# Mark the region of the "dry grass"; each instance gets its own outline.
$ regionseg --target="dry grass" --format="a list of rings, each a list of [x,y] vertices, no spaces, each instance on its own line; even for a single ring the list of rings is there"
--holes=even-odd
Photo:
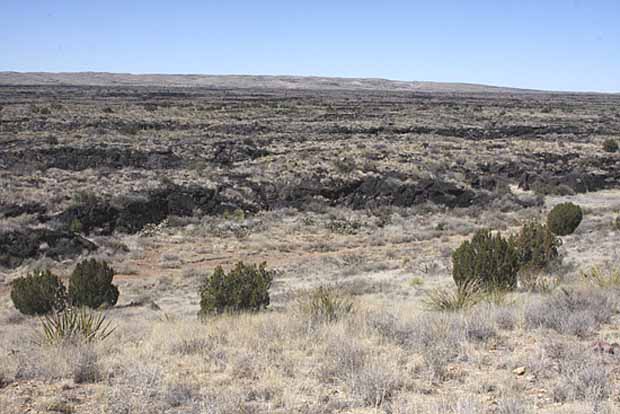
[[[356,310],[308,331],[306,317],[291,309],[280,312],[216,317],[202,323],[194,318],[147,318],[145,313],[130,313],[133,308],[110,310],[110,316],[118,328],[110,340],[91,345],[72,345],[40,346],[21,339],[18,353],[2,355],[3,379],[8,384],[6,396],[20,394],[9,384],[29,382],[50,383],[70,381],[77,385],[97,388],[97,405],[106,413],[168,413],[327,412],[337,410],[342,412],[463,413],[487,413],[490,408],[486,399],[465,391],[478,381],[478,372],[485,371],[488,379],[510,376],[514,364],[503,363],[504,353],[492,350],[522,346],[518,338],[539,334],[531,330],[519,306],[481,303],[465,311],[411,313],[408,305],[402,304],[389,311],[368,303],[360,303]],[[557,400],[565,404],[589,403],[607,404],[618,391],[612,384],[611,357],[594,355],[576,336],[560,335],[562,342],[546,344],[538,353],[514,354],[532,357],[525,368],[535,376],[535,382],[517,382],[528,391],[544,386],[549,392],[549,410]],[[497,413],[531,412],[533,400],[491,383],[487,388],[497,401]],[[597,303],[602,292],[584,290],[579,303]],[[25,322],[6,327],[14,338],[21,337]],[[441,396],[457,385],[464,393],[461,397],[447,399]],[[17,345],[2,342],[5,350]],[[10,403],[5,397],[0,397],[0,402]]]
[[[581,275],[587,282],[604,289],[613,288],[620,288],[620,268],[608,268],[606,269],[599,266],[594,266],[587,271],[582,272]]]

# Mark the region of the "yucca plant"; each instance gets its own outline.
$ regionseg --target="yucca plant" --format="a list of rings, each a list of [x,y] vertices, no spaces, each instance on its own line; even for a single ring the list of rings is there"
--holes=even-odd
[[[335,288],[320,286],[301,295],[296,302],[296,310],[298,314],[307,319],[310,324],[334,322],[349,314],[353,311],[353,303],[349,296],[342,293]]]
[[[427,293],[423,302],[430,310],[443,311],[456,311],[468,308],[482,301],[485,296],[485,292],[481,287],[481,282],[473,280],[456,286],[456,289],[434,289]]]
[[[68,308],[61,312],[56,312],[45,316],[41,319],[42,329],[42,342],[53,344],[65,342],[84,342],[88,343],[96,341],[102,341],[109,337],[114,331],[116,327],[111,327],[111,322],[107,321],[104,313],[89,310],[85,308]]]

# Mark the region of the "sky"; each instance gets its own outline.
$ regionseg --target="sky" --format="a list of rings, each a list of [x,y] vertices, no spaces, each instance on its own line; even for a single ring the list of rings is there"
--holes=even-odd
[[[252,1],[74,0],[60,1],[0,0],[0,71],[44,71],[53,72],[98,71],[130,73],[175,73],[332,76],[381,78],[405,80],[475,83],[552,90],[620,92],[620,0],[514,0],[338,1],[256,0]]]

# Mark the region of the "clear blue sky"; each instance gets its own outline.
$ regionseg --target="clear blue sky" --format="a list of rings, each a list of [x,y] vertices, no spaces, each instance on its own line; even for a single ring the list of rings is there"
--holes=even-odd
[[[558,90],[620,91],[620,0],[513,0],[339,1],[256,0],[252,1],[75,0],[60,1],[0,0],[0,70],[25,71],[99,71],[145,73],[266,74],[279,74],[385,78],[405,80],[455,81]]]

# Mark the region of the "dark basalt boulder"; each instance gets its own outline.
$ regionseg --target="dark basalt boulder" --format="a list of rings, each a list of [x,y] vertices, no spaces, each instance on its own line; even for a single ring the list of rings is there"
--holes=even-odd
[[[126,167],[149,169],[170,169],[179,168],[182,164],[182,160],[171,151],[141,151],[125,148],[102,146],[84,147],[62,146],[15,151],[0,152],[0,162],[8,168],[25,166],[38,169],[45,169],[54,168],[73,171],[79,171],[90,168],[107,168],[118,169]]]
[[[58,260],[64,258],[74,257],[79,255],[86,251],[90,252],[96,250],[97,246],[88,240],[74,233],[60,230],[40,229],[27,228],[22,230],[0,233],[0,266],[8,268],[14,268],[19,266],[27,259],[32,259],[45,256]]]
[[[280,184],[264,183],[255,183],[252,187],[256,195],[256,201],[264,209],[287,207],[305,209],[310,201],[322,201],[329,205],[341,205],[356,209],[373,208],[390,205],[402,207],[407,207],[427,202],[431,202],[451,208],[469,206],[477,200],[477,195],[474,191],[462,188],[450,183],[437,180],[404,181],[398,178],[390,176],[371,176],[361,180],[347,181],[324,178],[317,175],[301,179],[297,181]]]
[[[577,135],[583,133],[576,126],[568,125],[547,125],[543,126],[527,125],[507,125],[493,128],[467,128],[463,127],[459,128],[440,128],[432,131],[438,135],[456,137],[473,140],[502,139],[514,137],[535,137],[553,134],[573,134]]]
[[[609,176],[605,174],[588,173],[576,171],[568,171],[563,174],[546,174],[524,173],[519,180],[518,185],[523,190],[531,190],[545,194],[564,194],[566,189],[576,193],[581,193],[600,190],[608,188],[614,183],[610,181]]]
[[[167,210],[164,205],[160,204],[159,200],[151,200],[148,196],[142,197],[133,197],[124,197],[116,200],[118,206],[116,214],[111,224],[112,228],[121,232],[132,234],[138,232],[147,224],[157,224],[164,220],[167,216]]]
[[[194,214],[218,214],[229,208],[229,203],[225,205],[217,190],[198,186],[185,186],[169,185],[154,190],[118,197],[112,200],[93,200],[70,207],[55,218],[63,229],[73,229],[78,222],[80,232],[87,233],[111,234],[114,230],[131,234],[139,231],[147,224],[158,224],[170,215],[181,216],[190,216]],[[242,208],[247,206],[238,206]]]
[[[485,175],[483,176],[479,176],[474,178],[470,181],[470,185],[476,189],[483,189],[489,191],[495,191],[499,184],[503,182],[503,180],[499,179],[495,176],[489,176]]]
[[[87,234],[97,230],[101,234],[111,234],[114,230],[116,218],[119,212],[118,210],[105,201],[98,200],[93,202],[87,202],[72,206],[57,216],[56,219],[63,224],[65,228],[70,229],[77,223],[79,226],[79,231]]]
[[[256,121],[252,122],[225,123],[214,125],[208,125],[207,127],[210,132],[216,132],[225,135],[242,136],[246,136],[250,137],[269,132],[270,128],[266,125],[260,123]]]
[[[374,176],[366,179],[350,194],[345,197],[344,204],[356,209],[389,205],[404,207],[410,207],[414,205],[430,202],[451,208],[458,207],[469,207],[477,196],[474,192],[440,180],[424,179],[416,182],[402,181],[393,177],[378,177]]]
[[[250,140],[243,140],[242,142],[232,141],[224,141],[216,143],[213,148],[213,153],[211,161],[222,165],[228,165],[247,160],[252,160],[269,155],[269,151],[256,145],[255,143]]]
[[[13,217],[17,217],[26,214],[34,215],[37,214],[44,214],[47,210],[46,206],[43,204],[35,202],[26,202],[28,203],[8,204],[0,205],[0,217],[9,218]]]

